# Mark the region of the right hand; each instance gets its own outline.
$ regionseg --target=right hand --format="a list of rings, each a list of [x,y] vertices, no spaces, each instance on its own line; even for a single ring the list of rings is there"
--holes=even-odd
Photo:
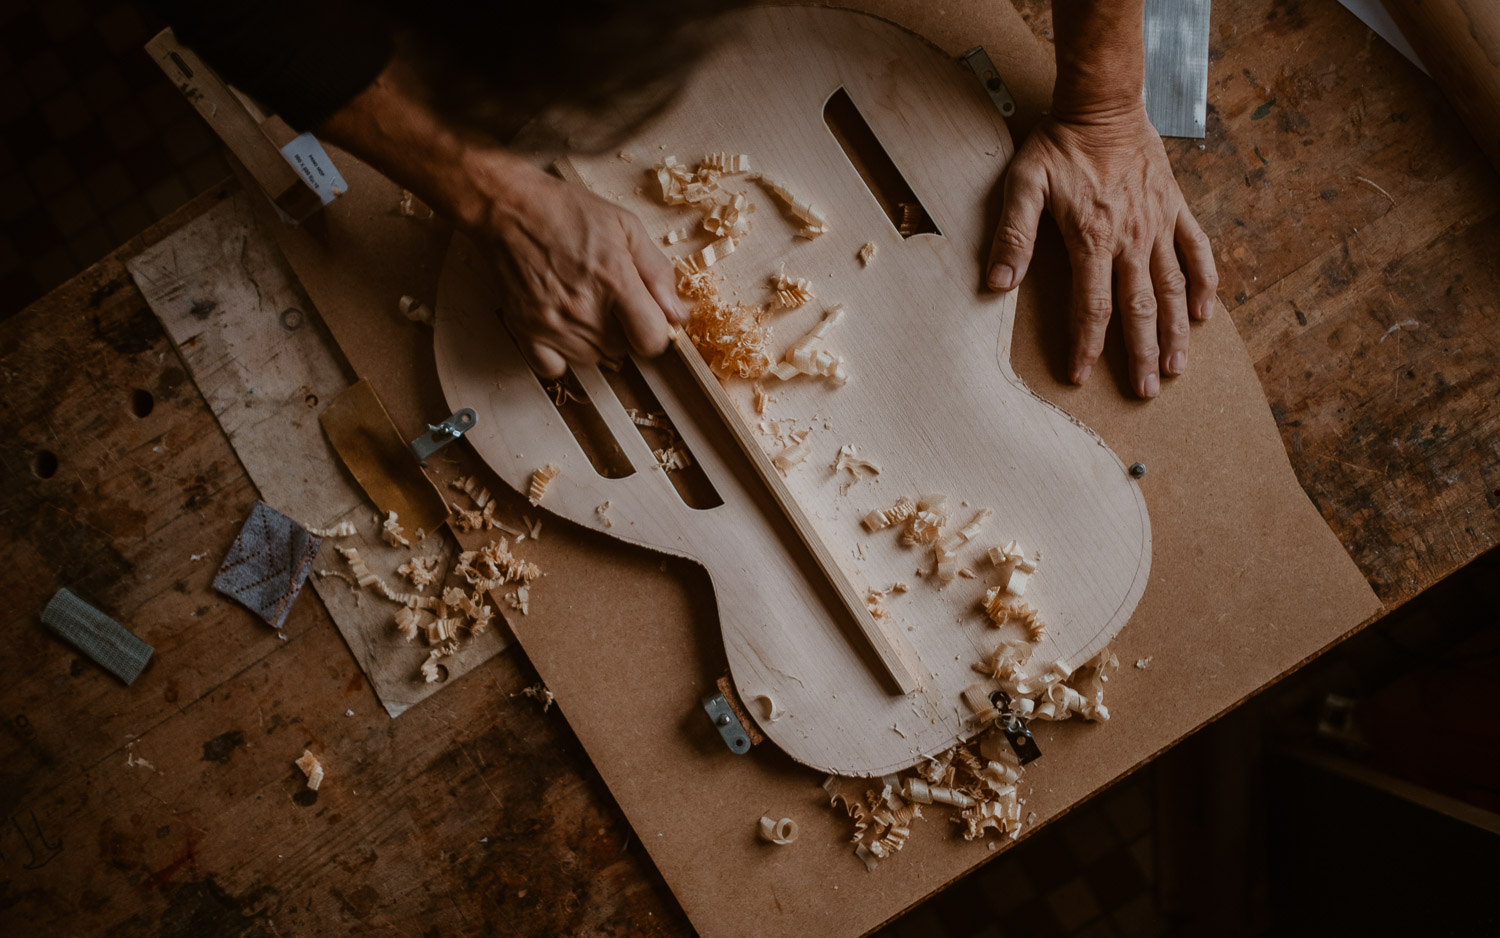
[[[619,358],[629,350],[651,357],[666,350],[673,327],[687,322],[688,308],[676,294],[674,269],[635,215],[582,188],[556,178],[505,152],[490,150],[464,160],[462,170],[469,195],[451,208],[461,227],[489,251],[507,295],[501,313],[528,364],[543,378],[559,378],[569,366]]]

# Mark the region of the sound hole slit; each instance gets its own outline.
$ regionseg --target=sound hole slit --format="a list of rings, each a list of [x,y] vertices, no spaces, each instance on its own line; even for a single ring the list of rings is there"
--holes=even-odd
[[[559,379],[537,379],[565,424],[598,475],[608,479],[626,478],[634,474],[636,470],[590,399],[574,372],[570,369]]]
[[[840,87],[830,97],[824,106],[824,120],[826,125],[893,226],[904,239],[920,234],[942,235],[936,224],[883,146],[844,88]]]

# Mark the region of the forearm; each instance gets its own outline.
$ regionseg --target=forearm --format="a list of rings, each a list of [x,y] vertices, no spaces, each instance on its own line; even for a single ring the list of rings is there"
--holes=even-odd
[[[1057,75],[1052,112],[1058,119],[1068,121],[1091,121],[1116,116],[1141,108],[1144,73],[1144,49],[1142,31],[1144,0],[1052,0]]]
[[[461,228],[472,231],[484,225],[511,182],[536,170],[498,145],[461,132],[449,125],[425,102],[409,69],[396,58],[382,71],[373,83],[317,128],[318,135],[343,148],[413,192]]]

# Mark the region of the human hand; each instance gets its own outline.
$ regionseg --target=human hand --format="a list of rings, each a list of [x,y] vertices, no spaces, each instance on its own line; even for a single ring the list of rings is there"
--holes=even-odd
[[[1150,124],[1143,105],[1086,120],[1045,119],[1028,137],[1008,167],[1004,188],[1004,204],[986,272],[990,288],[1009,291],[1021,282],[1031,259],[1041,213],[1045,206],[1060,228],[1073,271],[1073,341],[1069,376],[1076,385],[1086,381],[1102,350],[1107,325],[1115,307],[1119,307],[1128,353],[1131,385],[1139,396],[1150,399],[1160,393],[1160,375],[1175,376],[1184,372],[1189,341],[1189,315],[1202,321],[1211,317],[1218,279],[1209,241],[1185,204],[1158,134]]]
[[[628,349],[653,357],[666,349],[673,325],[686,322],[688,310],[676,294],[673,269],[635,215],[583,189],[556,178],[502,151],[494,151],[466,159],[464,168],[475,191],[455,212],[463,228],[489,251],[507,295],[501,313],[528,363],[543,378],[561,377],[568,364],[582,365],[622,356]]]

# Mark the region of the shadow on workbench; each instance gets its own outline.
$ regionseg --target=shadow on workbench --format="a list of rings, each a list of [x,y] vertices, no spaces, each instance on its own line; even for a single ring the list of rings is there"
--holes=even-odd
[[[1500,925],[1492,897],[1494,869],[1500,868],[1500,721],[1500,552],[1491,552],[1238,710],[1194,735],[1166,755],[878,933],[881,938],[1213,935],[1452,934]]]
[[[142,5],[114,0],[3,0],[0,4],[0,240],[0,321],[19,311],[229,174],[228,165],[211,130],[147,55],[142,45],[161,25]]]

